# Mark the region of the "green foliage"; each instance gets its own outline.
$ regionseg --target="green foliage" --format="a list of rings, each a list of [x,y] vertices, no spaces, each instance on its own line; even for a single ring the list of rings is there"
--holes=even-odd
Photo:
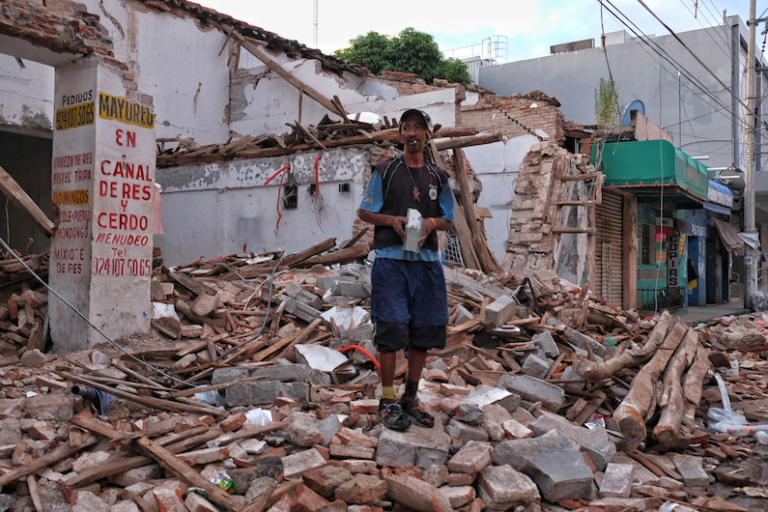
[[[396,36],[390,38],[373,31],[350,40],[351,46],[334,52],[336,56],[369,68],[371,72],[377,75],[386,70],[416,74],[430,84],[437,77],[453,83],[457,82],[468,85],[471,81],[466,64],[457,59],[445,59],[437,44],[431,35],[418,31],[413,28],[406,28]]]
[[[595,112],[597,124],[599,128],[604,128],[618,125],[621,120],[621,114],[625,107],[622,103],[618,88],[613,81],[600,78],[599,89],[594,89]]]

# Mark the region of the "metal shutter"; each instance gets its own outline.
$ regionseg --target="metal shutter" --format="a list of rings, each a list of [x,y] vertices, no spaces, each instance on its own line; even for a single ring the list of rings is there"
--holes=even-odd
[[[603,191],[601,204],[596,207],[596,215],[597,233],[595,263],[595,281],[594,294],[622,308],[623,284],[623,201],[621,196]]]

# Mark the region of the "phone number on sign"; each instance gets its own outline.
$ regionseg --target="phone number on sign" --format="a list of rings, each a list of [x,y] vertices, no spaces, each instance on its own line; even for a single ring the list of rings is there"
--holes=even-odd
[[[136,276],[149,276],[151,273],[151,264],[149,259],[104,258],[94,257],[94,264],[95,274],[100,275],[109,275],[118,277],[123,275]]]

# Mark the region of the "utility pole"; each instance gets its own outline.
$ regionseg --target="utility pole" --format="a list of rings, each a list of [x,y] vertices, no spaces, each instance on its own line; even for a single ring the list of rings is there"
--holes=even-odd
[[[744,232],[749,233],[756,233],[755,210],[755,122],[755,31],[757,23],[756,16],[756,0],[750,0],[750,10],[748,28],[747,90],[747,110],[745,136],[745,186],[744,219]],[[745,307],[752,310],[754,294],[757,290],[757,273],[759,261],[758,252],[745,243],[745,261],[746,279]]]
[[[319,0],[314,0],[313,9],[313,44],[314,48],[318,49],[318,10],[319,6],[318,4]]]

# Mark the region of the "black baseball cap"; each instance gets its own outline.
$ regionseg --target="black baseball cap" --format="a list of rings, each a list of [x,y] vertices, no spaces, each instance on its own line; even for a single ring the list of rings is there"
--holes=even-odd
[[[401,130],[402,122],[406,117],[411,115],[415,115],[421,118],[426,126],[428,137],[431,138],[433,131],[433,126],[431,118],[426,112],[416,109],[409,109],[403,113],[400,117],[400,123],[398,127],[400,133]]]

